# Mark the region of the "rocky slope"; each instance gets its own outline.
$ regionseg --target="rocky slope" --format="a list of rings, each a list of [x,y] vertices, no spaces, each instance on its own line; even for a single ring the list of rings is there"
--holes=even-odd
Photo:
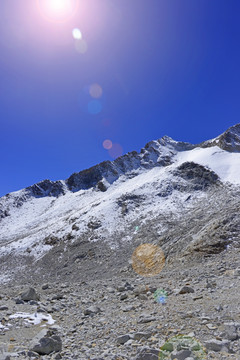
[[[125,359],[148,360],[171,359],[240,359],[239,326],[239,287],[240,177],[240,125],[238,124],[216,138],[197,145],[175,141],[166,136],[145,146],[140,153],[132,152],[112,162],[107,161],[88,169],[72,175],[65,181],[44,181],[14,193],[8,194],[0,199],[0,359],[12,358],[71,359]],[[141,276],[132,269],[132,255],[136,248],[145,242],[161,247],[165,257],[165,265],[160,274],[152,277]],[[165,289],[167,296],[165,304],[158,303],[154,295],[156,289]],[[19,294],[30,287],[35,288],[40,297],[32,294],[30,300]],[[43,355],[41,346],[51,351],[49,355]]]

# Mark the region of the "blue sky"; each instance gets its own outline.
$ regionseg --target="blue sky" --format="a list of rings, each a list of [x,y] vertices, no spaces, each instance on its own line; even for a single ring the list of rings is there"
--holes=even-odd
[[[232,125],[240,122],[240,24],[239,20],[240,4],[237,0],[55,0],[0,0],[0,120],[1,140],[0,145],[1,157],[0,196],[25,187],[47,178],[52,180],[65,179],[72,173],[87,168],[107,159],[112,160],[118,155],[134,150],[139,151],[148,141],[168,135],[178,140],[196,143],[217,136]],[[81,38],[73,38],[73,29],[79,29]]]

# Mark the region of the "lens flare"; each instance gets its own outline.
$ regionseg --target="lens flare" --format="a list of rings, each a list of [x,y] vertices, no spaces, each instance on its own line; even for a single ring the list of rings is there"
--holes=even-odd
[[[100,85],[96,83],[94,84],[93,84],[89,87],[89,91],[90,95],[94,98],[100,98],[102,95],[103,91]]]
[[[105,141],[104,139],[103,146],[104,148],[108,150],[112,148],[112,144],[113,145],[111,140],[107,139]]]
[[[162,289],[157,289],[154,293],[154,298],[156,302],[157,300],[157,303],[160,303],[164,305],[166,302],[167,295],[168,295],[166,291]]]
[[[110,156],[114,159],[115,159],[123,155],[123,149],[121,145],[119,144],[113,144],[111,148],[108,152]]]
[[[88,112],[93,115],[99,114],[102,110],[102,103],[98,100],[91,100],[90,102],[89,100],[88,107]]]
[[[102,120],[102,125],[106,127],[109,127],[111,124],[111,120],[108,118]]]
[[[203,346],[198,340],[193,337],[186,335],[177,335],[169,339],[161,346],[159,356],[159,360],[178,359],[175,357],[176,353],[181,351],[185,353],[184,356],[182,352],[181,360],[182,359],[189,358],[193,358],[197,360],[205,360],[207,359],[207,355],[206,350]]]
[[[163,268],[165,263],[165,257],[163,252],[161,248],[156,245],[147,243],[141,245],[137,247],[133,253],[132,258],[132,266],[135,272],[143,276],[153,276],[159,274]]]
[[[83,39],[78,39],[77,41],[76,39],[75,46],[76,51],[80,53],[81,54],[85,54],[87,51],[88,47],[86,41]]]
[[[75,27],[72,31],[73,38],[77,40],[83,39],[82,38],[82,34],[80,30],[81,29],[76,28]]]

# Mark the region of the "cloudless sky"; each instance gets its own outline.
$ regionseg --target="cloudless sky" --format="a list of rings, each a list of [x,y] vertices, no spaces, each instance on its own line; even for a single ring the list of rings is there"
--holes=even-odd
[[[48,178],[52,180],[65,179],[70,175],[105,160],[113,160],[116,156],[135,150],[139,151],[147,142],[168,135],[177,140],[197,143],[215,137],[240,121],[240,0],[20,0],[0,0],[0,152],[1,156],[0,171],[0,196]],[[73,36],[72,29],[78,29]]]

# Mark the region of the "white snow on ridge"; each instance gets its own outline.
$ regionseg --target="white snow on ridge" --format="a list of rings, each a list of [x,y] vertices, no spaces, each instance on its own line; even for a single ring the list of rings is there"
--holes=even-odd
[[[223,182],[229,182],[233,184],[240,184],[240,153],[234,153],[228,152],[223,150],[217,146],[206,148],[196,148],[192,150],[188,151],[180,152],[175,157],[178,165],[184,162],[188,161],[192,161],[204,166],[207,166],[217,174]]]
[[[39,198],[33,198],[27,201],[19,208],[11,208],[11,216],[3,219],[0,224],[0,244],[2,253],[9,253],[12,251],[22,254],[26,253],[27,249],[31,249],[30,255],[34,255],[37,258],[41,257],[44,253],[50,249],[50,245],[44,245],[44,240],[47,236],[52,235],[60,239],[70,233],[77,236],[89,230],[88,223],[92,219],[101,221],[101,228],[94,231],[97,237],[102,235],[112,243],[111,236],[116,230],[120,231],[125,229],[129,222],[135,221],[139,218],[148,218],[151,212],[151,218],[156,216],[161,212],[167,213],[170,211],[177,212],[178,203],[184,201],[186,194],[177,193],[173,201],[172,197],[166,197],[159,202],[159,197],[157,196],[159,182],[164,181],[169,182],[172,175],[170,172],[174,165],[167,167],[158,167],[148,170],[144,170],[138,175],[128,180],[124,174],[117,181],[112,184],[106,192],[101,192],[91,189],[74,193],[70,192],[58,198],[49,197]],[[140,209],[136,208],[128,214],[126,218],[121,215],[121,208],[118,204],[118,199],[126,194],[134,194],[145,198]],[[72,228],[74,222],[80,230],[74,232]]]

